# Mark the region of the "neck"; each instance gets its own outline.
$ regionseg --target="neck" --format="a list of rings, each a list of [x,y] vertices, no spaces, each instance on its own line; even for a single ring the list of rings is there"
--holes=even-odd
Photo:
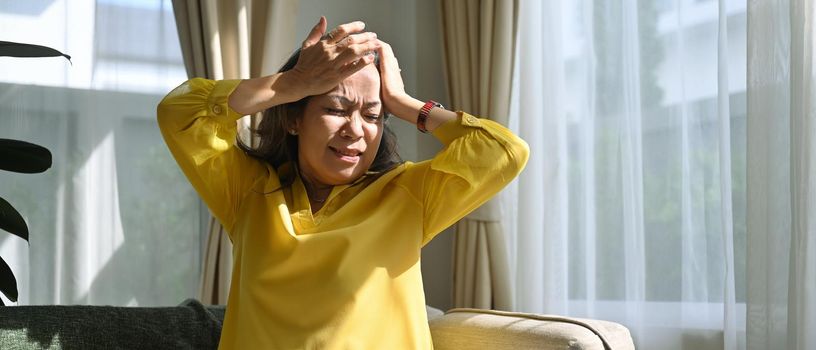
[[[326,185],[312,179],[308,175],[301,173],[301,179],[302,179],[310,202],[315,203],[322,203],[326,201],[332,190],[333,186],[329,185]]]

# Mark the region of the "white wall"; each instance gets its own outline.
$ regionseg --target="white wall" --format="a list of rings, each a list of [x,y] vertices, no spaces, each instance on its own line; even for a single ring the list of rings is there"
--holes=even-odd
[[[397,0],[339,0],[333,1],[301,0],[297,16],[298,44],[322,15],[327,17],[330,29],[339,24],[362,19],[367,25],[367,30],[376,32],[380,39],[391,44],[400,63],[407,92],[416,98],[422,100],[433,99],[447,105],[442,58],[438,3],[432,0],[401,1]],[[436,237],[422,252],[422,270],[427,304],[444,310],[451,307],[452,267],[452,229]],[[393,119],[390,124],[398,137],[401,154],[405,160],[416,161],[431,158],[442,146],[431,136],[418,133],[415,126]]]

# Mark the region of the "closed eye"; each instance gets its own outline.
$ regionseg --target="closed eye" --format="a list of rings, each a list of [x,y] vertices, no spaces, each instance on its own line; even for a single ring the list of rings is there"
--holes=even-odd
[[[346,116],[347,114],[346,110],[330,108],[326,108],[326,111],[328,114],[340,116]]]
[[[346,110],[333,108],[325,108],[327,114],[344,117],[348,116],[350,114]],[[380,115],[378,114],[368,114],[363,117],[368,121],[373,123],[379,121],[380,119]]]

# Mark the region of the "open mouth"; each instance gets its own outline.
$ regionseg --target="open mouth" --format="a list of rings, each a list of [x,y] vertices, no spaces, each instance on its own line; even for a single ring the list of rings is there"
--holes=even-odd
[[[340,160],[351,163],[358,163],[359,159],[362,154],[362,152],[356,150],[348,149],[341,149],[335,148],[330,146],[330,148]]]

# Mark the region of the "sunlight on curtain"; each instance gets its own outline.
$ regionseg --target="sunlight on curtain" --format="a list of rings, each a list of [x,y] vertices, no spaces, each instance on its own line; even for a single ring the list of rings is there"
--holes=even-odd
[[[779,0],[775,1],[750,1],[748,8],[748,83],[748,156],[751,161],[748,165],[748,241],[747,248],[749,277],[747,281],[747,329],[748,349],[787,349],[800,350],[816,348],[816,221],[816,103],[816,46],[814,42],[816,35],[816,5],[808,0]]]
[[[30,227],[30,244],[6,234],[0,234],[0,254],[9,262],[18,280],[21,304],[47,304],[174,305],[195,294],[200,270],[200,234],[198,198],[177,167],[161,139],[155,119],[155,108],[165,93],[186,79],[169,1],[102,0],[94,1],[42,0],[0,3],[0,29],[4,40],[47,45],[72,55],[72,64],[57,58],[38,59],[0,58],[0,137],[21,139],[47,146],[53,153],[54,166],[45,173],[34,175],[0,173],[0,193],[22,213]]]
[[[510,195],[504,197],[516,211],[507,222],[511,238],[517,310],[606,319],[628,326],[639,349],[703,349],[744,348],[745,312],[745,265],[746,1],[682,0],[586,1],[521,1],[518,61],[511,126],[531,145],[531,159]],[[725,32],[718,36],[721,23]]]

